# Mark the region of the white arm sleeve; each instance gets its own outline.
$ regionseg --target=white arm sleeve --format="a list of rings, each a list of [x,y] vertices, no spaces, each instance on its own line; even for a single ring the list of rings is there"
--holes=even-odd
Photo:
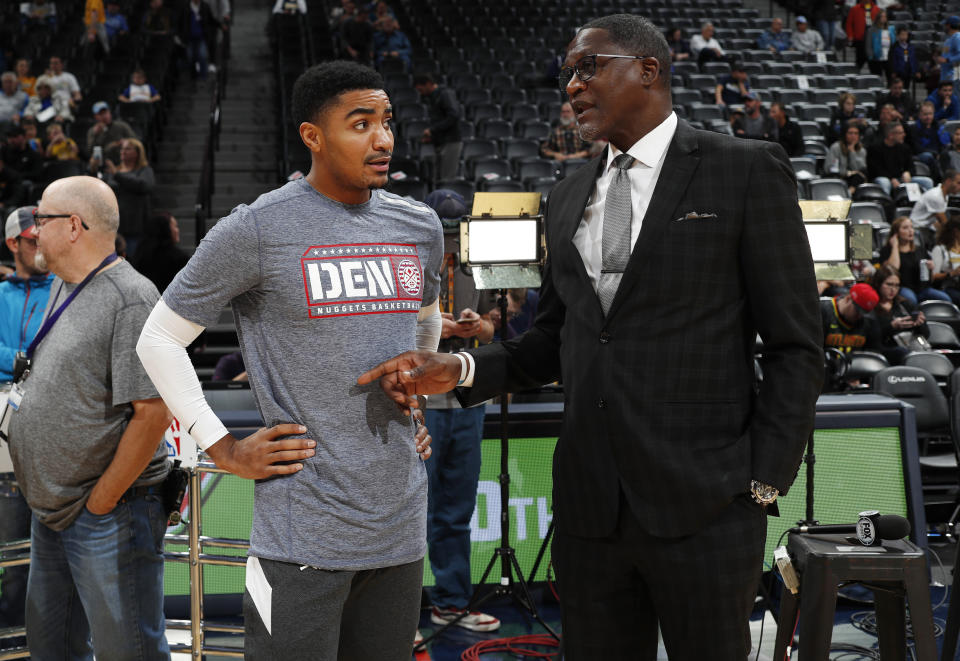
[[[229,432],[210,407],[205,399],[199,380],[186,352],[186,346],[203,331],[204,327],[183,318],[172,310],[160,299],[146,321],[137,345],[137,352],[144,367],[167,406],[186,431],[194,438],[201,449],[205,450]]]
[[[426,350],[436,352],[441,338],[442,328],[442,321],[439,309],[438,299],[435,299],[430,305],[420,308],[418,315],[416,334],[416,348],[419,350]]]

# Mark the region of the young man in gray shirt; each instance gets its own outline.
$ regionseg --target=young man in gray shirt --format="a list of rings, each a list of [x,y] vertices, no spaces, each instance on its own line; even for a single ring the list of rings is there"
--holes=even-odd
[[[312,158],[311,173],[236,209],[216,225],[166,291],[145,326],[137,352],[176,417],[218,465],[240,476],[257,479],[245,602],[245,653],[249,659],[292,659],[409,661],[417,623],[425,552],[426,474],[420,455],[429,455],[427,436],[376,387],[357,388],[350,375],[392,355],[401,347],[436,349],[440,334],[439,269],[443,257],[442,226],[428,206],[384,192],[393,144],[391,106],[379,74],[355,63],[331,62],[307,70],[294,85],[292,114]],[[228,304],[232,304],[250,382],[267,428],[241,440],[232,437],[206,404],[184,348]]]

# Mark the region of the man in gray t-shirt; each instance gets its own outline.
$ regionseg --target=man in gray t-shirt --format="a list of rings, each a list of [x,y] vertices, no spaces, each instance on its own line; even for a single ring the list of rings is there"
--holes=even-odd
[[[245,652],[248,658],[409,660],[418,616],[425,547],[427,476],[419,453],[427,453],[425,430],[416,431],[407,411],[401,411],[376,387],[357,388],[352,375],[404,349],[422,345],[435,350],[440,333],[438,294],[443,247],[440,220],[428,206],[378,190],[385,184],[393,143],[390,104],[378,73],[354,63],[333,62],[306,71],[294,86],[292,109],[303,140],[312,153],[311,173],[236,209],[214,227],[166,291],[147,324],[137,350],[170,409],[218,465],[240,476],[257,478],[245,601]],[[243,440],[234,439],[189,390],[197,385],[182,348],[228,304],[232,305],[251,386],[267,428]]]
[[[152,283],[115,255],[114,244],[119,218],[116,196],[104,182],[92,177],[71,177],[55,181],[44,191],[36,216],[38,254],[55,276],[43,323],[34,340],[29,374],[20,379],[10,394],[16,408],[9,426],[10,452],[18,482],[32,511],[31,559],[26,608],[27,642],[34,659],[62,659],[68,649],[75,658],[166,660],[170,654],[164,635],[162,546],[167,523],[159,488],[169,469],[163,434],[171,418],[134,353],[139,332],[159,296]]]

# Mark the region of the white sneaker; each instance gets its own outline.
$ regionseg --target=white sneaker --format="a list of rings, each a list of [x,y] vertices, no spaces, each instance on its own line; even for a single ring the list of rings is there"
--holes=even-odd
[[[440,608],[433,606],[431,613],[431,620],[434,624],[441,625],[447,624],[455,620],[456,625],[473,631],[482,632],[488,632],[497,630],[500,626],[500,620],[490,615],[480,612],[472,611],[457,619],[461,614],[465,613],[465,609],[447,608]]]
[[[417,650],[420,645],[422,645],[424,638],[418,628],[415,633],[414,646],[414,650]]]

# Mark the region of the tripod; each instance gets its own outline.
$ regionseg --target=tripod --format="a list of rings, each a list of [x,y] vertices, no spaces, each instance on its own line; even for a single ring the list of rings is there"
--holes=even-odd
[[[423,640],[418,647],[422,647],[493,597],[509,596],[518,607],[529,615],[547,631],[553,638],[559,640],[559,637],[540,615],[534,600],[525,581],[514,550],[510,545],[509,534],[509,503],[510,481],[508,462],[509,453],[508,402],[507,394],[502,392],[500,412],[501,417],[500,432],[500,473],[498,479],[500,490],[500,520],[501,528],[500,545],[496,548],[481,577],[478,586],[464,611]],[[500,335],[502,340],[507,338],[507,289],[500,289],[499,309],[500,313]],[[494,589],[480,597],[479,586],[485,585],[499,558],[501,569],[500,580]]]

